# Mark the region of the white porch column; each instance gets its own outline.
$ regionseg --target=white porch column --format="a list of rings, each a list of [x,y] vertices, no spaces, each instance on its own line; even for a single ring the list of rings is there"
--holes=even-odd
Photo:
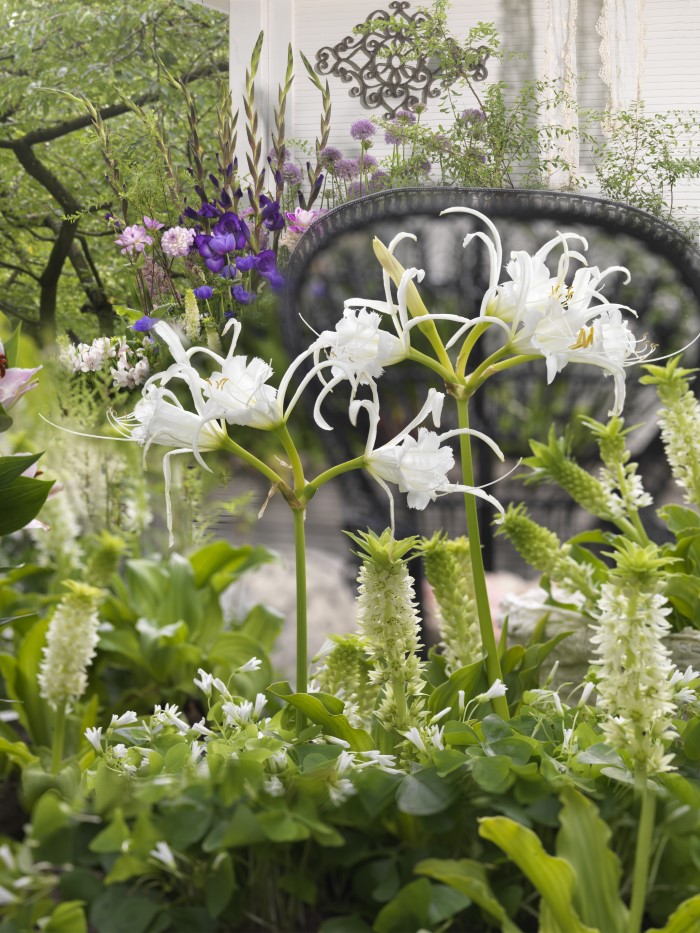
[[[237,155],[241,174],[247,173],[246,155],[248,151],[243,103],[245,91],[245,74],[250,62],[251,54],[260,31],[265,32],[261,59],[255,84],[255,93],[262,144],[263,159],[271,147],[271,133],[274,127],[274,108],[277,101],[278,87],[284,82],[287,60],[287,47],[293,40],[293,22],[294,0],[228,0],[230,13],[230,84],[232,92],[234,109],[239,108]],[[294,136],[293,118],[294,114],[294,87],[292,86],[286,105],[286,137]],[[297,74],[296,81],[303,77]]]

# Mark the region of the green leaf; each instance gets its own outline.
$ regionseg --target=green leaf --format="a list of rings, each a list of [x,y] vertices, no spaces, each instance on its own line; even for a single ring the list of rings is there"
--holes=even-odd
[[[428,913],[431,897],[431,885],[427,878],[422,878],[407,885],[387,904],[381,909],[374,922],[373,929],[378,933],[412,933],[425,927],[428,920]]]
[[[437,687],[430,696],[428,703],[430,711],[435,714],[448,707],[452,708],[456,713],[458,709],[458,694],[460,690],[464,691],[466,704],[480,693],[485,691],[488,687],[483,659],[454,671],[446,682]]]
[[[371,928],[356,914],[351,915],[331,918],[324,921],[319,928],[319,933],[371,933]]]
[[[628,910],[619,895],[621,868],[618,857],[609,847],[612,831],[601,818],[595,805],[570,786],[561,795],[563,805],[560,815],[561,828],[557,836],[556,853],[572,866],[576,877],[573,898],[573,905],[583,922],[602,930],[625,930],[627,923]]]
[[[10,534],[23,528],[38,515],[45,502],[54,483],[21,476],[1,490],[2,501],[0,511],[0,536]]]
[[[84,901],[74,900],[76,901],[67,901],[58,905],[51,915],[47,924],[42,928],[45,933],[87,933],[88,927],[83,907]]]
[[[618,767],[624,766],[623,760],[617,751],[604,743],[596,743],[578,754],[577,761],[583,764],[598,765]]]
[[[426,768],[404,777],[399,784],[396,795],[397,807],[401,812],[417,816],[428,816],[443,812],[454,803],[458,795],[458,789],[455,782],[440,776],[436,770]]]
[[[513,784],[515,777],[511,772],[511,759],[505,756],[497,755],[496,756],[482,757],[476,759],[473,764],[472,773],[475,782],[486,791],[497,794],[502,793]]]
[[[216,918],[225,910],[237,885],[235,878],[232,859],[228,852],[220,852],[215,858],[206,876],[205,889],[205,902],[207,910],[211,917]]]
[[[17,367],[18,363],[20,342],[22,326],[21,321],[11,335],[4,343],[4,350],[7,361],[7,367],[12,368]]]
[[[267,838],[255,815],[247,805],[239,803],[228,822],[222,819],[217,822],[202,843],[202,847],[205,852],[212,852],[224,849],[251,845],[258,843],[266,842]]]
[[[459,913],[471,904],[471,899],[462,893],[446,885],[434,885],[431,889],[431,900],[428,912],[428,921],[431,928],[437,925]]]
[[[509,919],[505,909],[497,899],[490,887],[484,866],[480,863],[469,859],[454,860],[448,859],[427,859],[418,863],[414,869],[415,873],[428,876],[464,894],[501,925],[504,933],[520,933],[519,927]]]
[[[696,760],[700,759],[700,718],[696,718],[688,724],[683,733],[683,745],[684,751],[687,757],[692,760]]]
[[[3,405],[0,404],[0,433],[3,433],[10,429],[13,423],[13,419],[6,410]]]
[[[700,926],[700,893],[681,903],[681,904],[674,912],[669,919],[666,925],[662,928],[649,929],[646,933],[697,933]]]
[[[276,559],[274,553],[261,546],[245,545],[241,547],[234,547],[227,542],[219,541],[204,547],[189,557],[195,576],[195,583],[198,589],[210,583],[218,593],[245,572]]]
[[[583,924],[572,908],[572,901],[575,883],[575,873],[570,864],[563,859],[549,855],[544,849],[540,840],[534,832],[506,817],[497,816],[480,819],[479,834],[502,849],[521,870],[539,892],[543,900],[550,910],[554,920],[563,933],[597,933],[593,929]]]
[[[0,495],[5,488],[9,486],[37,461],[42,456],[41,452],[36,454],[25,454],[13,456],[4,456],[0,457]]]
[[[290,705],[300,710],[315,723],[323,728],[325,733],[347,741],[353,751],[371,751],[375,746],[371,736],[364,730],[357,729],[351,726],[346,717],[338,711],[337,703],[343,708],[342,704],[337,698],[322,694],[289,693],[287,684],[278,683],[270,686],[268,692],[283,699]]]
[[[36,756],[31,753],[26,743],[19,741],[11,741],[4,737],[0,736],[0,755],[6,755],[13,763],[18,765],[22,768],[38,760]]]
[[[134,892],[125,886],[118,885],[109,888],[93,904],[90,911],[90,924],[94,929],[108,931],[112,933],[146,933],[157,916],[164,908],[162,904]]]
[[[88,847],[90,851],[98,853],[110,853],[121,852],[123,843],[130,839],[131,833],[120,808],[117,808],[114,812],[110,824],[102,830],[93,838]]]
[[[677,537],[685,532],[689,530],[694,531],[700,530],[700,515],[694,510],[684,506],[678,505],[667,505],[660,509],[658,514],[666,523],[670,531]]]
[[[284,624],[284,616],[275,610],[263,605],[256,605],[250,611],[238,630],[262,645],[268,652],[272,650]]]

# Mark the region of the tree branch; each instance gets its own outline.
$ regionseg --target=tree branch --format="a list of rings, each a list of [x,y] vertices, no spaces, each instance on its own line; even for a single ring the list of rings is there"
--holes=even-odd
[[[52,126],[44,127],[31,131],[16,139],[0,139],[0,149],[7,149],[16,150],[20,147],[30,147],[38,143],[47,142],[60,138],[92,125],[92,118],[88,113],[83,116],[63,121]],[[210,64],[182,76],[179,80],[186,84],[211,75],[228,71],[229,65],[227,60]],[[128,113],[131,109],[128,104],[122,102],[107,106],[100,110],[101,118],[105,120]],[[155,101],[161,96],[160,88],[143,93],[132,102],[140,106]]]

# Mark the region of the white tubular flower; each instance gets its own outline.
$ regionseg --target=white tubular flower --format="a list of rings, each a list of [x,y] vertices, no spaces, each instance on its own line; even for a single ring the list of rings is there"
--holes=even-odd
[[[408,494],[407,502],[409,507],[422,510],[439,496],[460,491],[469,493],[487,501],[503,514],[503,508],[497,500],[479,488],[452,483],[448,479],[448,474],[454,465],[454,454],[450,448],[441,446],[442,442],[460,434],[468,434],[479,438],[489,445],[502,461],[504,456],[497,444],[481,432],[465,428],[439,434],[421,427],[416,440],[409,433],[431,414],[434,422],[438,427],[444,395],[431,389],[424,405],[414,420],[393,439],[379,448],[375,448],[379,411],[376,402],[358,401],[351,404],[351,420],[355,423],[360,408],[365,408],[369,414],[370,425],[364,458],[366,469],[389,495],[392,528],[394,524],[393,496],[386,483],[396,484],[401,492]]]
[[[101,744],[102,738],[102,730],[101,726],[96,728],[87,728],[84,734],[86,739],[92,746],[96,752],[100,753],[102,750]]]
[[[260,670],[262,666],[262,661],[254,656],[247,662],[236,670],[236,673],[243,673],[254,672]]]
[[[134,724],[138,721],[138,717],[135,711],[128,711],[120,716],[113,714],[107,730],[111,730]]]
[[[490,701],[495,698],[505,696],[507,691],[507,687],[500,679],[496,679],[492,685],[488,689],[488,690],[476,697],[477,701],[481,703]]]
[[[173,871],[176,870],[176,864],[175,857],[168,844],[164,841],[160,841],[156,843],[155,848],[148,853],[154,859]]]
[[[64,705],[68,710],[74,702],[82,696],[87,686],[87,670],[94,656],[98,638],[99,617],[97,610],[97,603],[101,595],[101,590],[73,581],[63,583],[68,590],[57,607],[49,625],[38,679],[41,695],[55,709]]]
[[[208,673],[200,667],[198,670],[199,678],[194,678],[193,682],[195,686],[199,688],[207,697],[211,696],[214,678],[212,674]]]

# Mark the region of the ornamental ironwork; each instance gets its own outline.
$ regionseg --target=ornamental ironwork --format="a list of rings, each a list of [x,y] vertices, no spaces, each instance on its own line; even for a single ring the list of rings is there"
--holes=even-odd
[[[419,104],[425,106],[428,100],[439,96],[441,70],[438,64],[420,57],[413,61],[400,54],[409,40],[401,28],[400,20],[407,24],[418,25],[428,19],[428,15],[420,11],[413,14],[407,13],[410,3],[406,0],[393,0],[389,5],[390,12],[376,10],[366,18],[361,35],[347,36],[334,46],[323,47],[316,54],[316,70],[319,74],[337,76],[342,82],[355,85],[349,91],[350,97],[357,98],[366,109],[383,109],[388,117],[394,117],[399,109],[414,110]],[[489,49],[483,46],[474,50],[474,59],[465,67],[470,80],[483,81],[487,75],[485,62],[489,55]],[[391,26],[386,23],[390,18],[394,21]]]

